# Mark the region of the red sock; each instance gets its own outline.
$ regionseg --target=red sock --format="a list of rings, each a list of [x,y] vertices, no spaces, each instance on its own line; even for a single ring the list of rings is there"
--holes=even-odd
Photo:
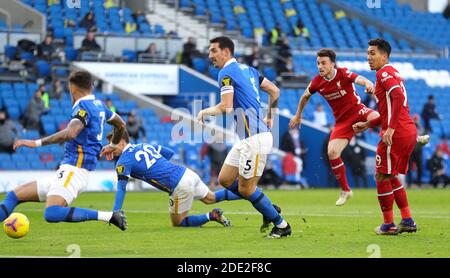
[[[339,158],[331,160],[330,159],[330,164],[333,172],[340,185],[342,190],[345,191],[351,191],[351,190],[348,183],[346,175],[346,168],[341,158],[339,156]]]
[[[408,202],[405,189],[398,178],[399,177],[395,177],[391,179],[391,183],[393,190],[395,200],[396,204],[400,210],[402,219],[408,218],[412,217],[409,209]]]
[[[385,180],[383,181],[378,181],[376,182],[377,188],[378,198],[383,215],[385,224],[390,224],[394,222],[393,219],[393,209],[394,197],[390,180]]]

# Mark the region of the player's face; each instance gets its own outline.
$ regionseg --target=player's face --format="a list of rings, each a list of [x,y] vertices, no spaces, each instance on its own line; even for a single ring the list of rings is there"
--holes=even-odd
[[[317,65],[320,76],[325,77],[323,76],[327,76],[331,74],[335,66],[335,64],[331,61],[329,57],[317,57]]]
[[[368,55],[367,57],[369,65],[371,70],[378,70],[385,64],[386,54],[380,52],[377,46],[369,46],[368,51]]]
[[[219,43],[212,43],[210,44],[209,53],[209,58],[213,64],[216,68],[222,68],[224,65],[226,61],[226,55],[225,50],[220,48],[219,45]]]

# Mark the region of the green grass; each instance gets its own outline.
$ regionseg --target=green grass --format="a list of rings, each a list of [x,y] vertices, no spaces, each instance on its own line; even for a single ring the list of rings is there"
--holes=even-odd
[[[339,208],[334,205],[338,195],[338,190],[270,191],[266,192],[273,202],[281,206],[286,220],[291,224],[294,233],[291,237],[279,239],[266,239],[259,232],[261,217],[247,201],[224,202],[210,207],[196,200],[191,213],[204,213],[215,207],[221,207],[233,223],[233,227],[226,229],[213,221],[200,228],[172,228],[168,214],[168,194],[155,192],[143,193],[128,193],[125,203],[125,209],[128,217],[129,229],[123,232],[113,226],[93,221],[82,223],[68,223],[48,224],[43,219],[43,204],[31,203],[20,205],[15,211],[25,213],[29,217],[31,224],[30,232],[26,237],[16,240],[8,238],[4,233],[0,233],[0,256],[68,256],[67,245],[76,244],[80,246],[81,257],[205,257],[209,258],[220,257],[369,257],[368,246],[374,244],[379,245],[381,257],[450,257],[450,190],[441,189],[433,190],[410,189],[408,193],[411,211],[420,230],[415,234],[403,234],[396,236],[376,236],[373,229],[382,222],[382,218],[374,189],[369,190],[355,190],[355,196],[345,206]],[[107,211],[113,206],[114,193],[83,193],[73,205]],[[400,215],[396,208],[395,213],[397,223]]]

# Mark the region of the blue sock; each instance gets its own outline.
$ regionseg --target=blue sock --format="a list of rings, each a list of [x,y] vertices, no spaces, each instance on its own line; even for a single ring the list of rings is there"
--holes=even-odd
[[[261,189],[257,187],[256,190],[248,199],[252,204],[254,208],[258,210],[262,215],[270,219],[275,225],[279,225],[283,220],[283,219],[279,213],[274,208],[272,203],[268,197],[263,193]]]
[[[216,202],[220,202],[226,200],[230,201],[234,200],[238,200],[242,199],[241,197],[235,194],[231,191],[227,189],[222,189],[215,192],[214,191]]]
[[[180,225],[180,226],[185,227],[197,227],[202,225],[210,221],[207,215],[206,214],[202,214],[200,215],[194,215],[188,216],[185,218],[183,220]]]
[[[0,202],[0,222],[3,222],[13,211],[15,207],[19,204],[19,199],[18,201],[16,194],[13,192],[15,191],[10,191],[5,197],[5,198],[1,204]]]
[[[94,210],[90,210],[82,208],[73,207],[51,206],[45,210],[44,217],[46,221],[54,223],[59,222],[81,222],[91,220],[98,220],[98,212]]]
[[[233,193],[238,196],[242,199],[246,199],[239,193],[238,186],[238,181],[235,181],[232,185],[227,188],[225,189],[227,189]]]

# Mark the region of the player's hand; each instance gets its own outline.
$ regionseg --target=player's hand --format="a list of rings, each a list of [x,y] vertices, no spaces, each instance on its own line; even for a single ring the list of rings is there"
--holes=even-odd
[[[395,132],[395,130],[391,128],[388,128],[384,134],[383,135],[382,139],[383,143],[384,143],[388,146],[391,146],[393,142],[392,140],[394,132]]]
[[[201,110],[198,114],[196,120],[203,125],[204,123],[204,119],[203,110]]]
[[[297,115],[293,117],[292,117],[289,124],[289,128],[293,128],[297,126],[300,128],[301,126],[301,116],[297,116]]]
[[[13,150],[17,150],[16,149],[23,146],[31,148],[36,148],[37,146],[35,141],[33,140],[22,140],[20,139],[15,141],[13,146]]]
[[[370,81],[368,81],[370,80],[366,81],[365,88],[365,93],[369,94],[373,94],[375,91],[374,84]]]
[[[265,124],[271,129],[273,125],[273,119],[271,118],[269,118],[266,116],[263,121],[264,121]]]
[[[107,145],[103,147],[100,154],[100,157],[105,156],[108,161],[112,160],[114,159],[114,155],[113,152],[114,152],[116,148],[115,148],[110,145]]]
[[[352,127],[355,133],[359,133],[363,132],[369,128],[369,126],[368,122],[358,122],[354,124],[353,123]]]

